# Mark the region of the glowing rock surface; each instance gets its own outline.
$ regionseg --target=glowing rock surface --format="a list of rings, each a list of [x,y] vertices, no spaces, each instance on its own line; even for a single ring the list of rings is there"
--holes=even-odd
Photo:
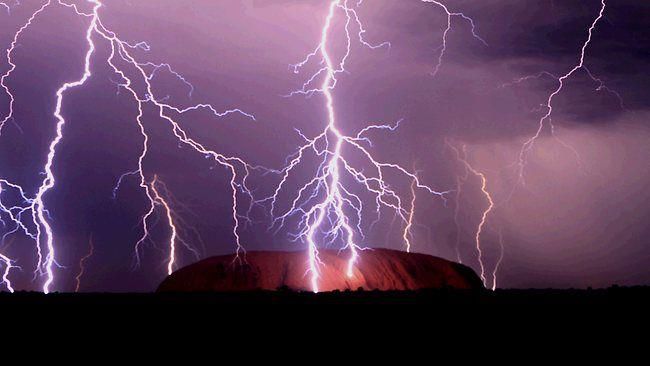
[[[366,290],[414,290],[432,288],[442,288],[475,289],[483,287],[481,280],[469,267],[433,256],[382,249],[362,251],[352,277],[347,276],[347,269],[349,253],[332,250],[324,250],[320,252],[321,261],[319,283],[319,291],[345,290],[362,288]],[[233,261],[232,255],[209,258],[178,270],[164,280],[157,291],[162,292],[247,291],[258,289],[273,290],[284,287],[294,290],[311,291],[310,276],[306,271],[308,267],[307,252],[249,252],[246,256],[246,263],[240,265]]]

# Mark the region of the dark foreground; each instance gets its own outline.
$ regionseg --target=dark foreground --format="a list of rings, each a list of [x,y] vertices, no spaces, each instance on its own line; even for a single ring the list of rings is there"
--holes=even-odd
[[[83,293],[78,294],[58,293],[46,295],[32,292],[0,293],[0,307],[21,307],[40,306],[73,308],[90,306],[97,307],[142,307],[158,306],[189,307],[196,308],[222,306],[255,307],[304,305],[308,306],[323,305],[410,306],[442,307],[457,306],[515,307],[521,305],[531,307],[572,307],[623,306],[629,308],[648,308],[650,304],[650,286],[640,287],[619,287],[615,286],[607,289],[569,290],[541,289],[515,290],[468,290],[446,289],[411,291],[338,291],[316,294],[308,292],[295,292],[287,290],[210,293]]]
[[[502,341],[501,333],[521,342],[532,343],[530,336],[540,337],[544,334],[553,334],[550,338],[544,336],[543,341],[563,339],[562,344],[571,344],[587,336],[609,342],[610,338],[647,332],[649,325],[650,287],[613,287],[608,289],[578,290],[455,290],[448,289],[407,292],[352,291],[315,294],[286,291],[263,291],[228,293],[75,294],[0,293],[0,312],[4,329],[25,330],[30,337],[33,331],[47,325],[47,329],[73,330],[78,334],[120,335],[112,340],[133,337],[143,339],[142,332],[194,341],[202,339],[223,345],[222,341],[246,339],[246,346],[251,340],[276,341],[286,345],[288,341],[283,334],[288,334],[294,342],[314,342],[315,336],[328,343],[345,333],[374,344],[383,340],[395,345],[408,337],[410,342],[423,341],[422,349],[430,349],[431,343],[450,342],[463,345],[468,339]]]

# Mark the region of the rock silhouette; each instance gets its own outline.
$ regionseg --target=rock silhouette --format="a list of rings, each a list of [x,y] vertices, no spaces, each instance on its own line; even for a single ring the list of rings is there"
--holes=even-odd
[[[408,253],[384,249],[362,251],[351,278],[346,274],[349,253],[332,250],[320,250],[320,256],[322,263],[320,267],[319,291],[327,291],[363,288],[365,290],[414,290],[436,288],[476,289],[484,287],[481,280],[469,267],[425,254]],[[236,263],[233,255],[212,257],[180,269],[165,279],[158,288],[158,292],[219,292],[288,289],[298,291],[310,291],[310,275],[307,271],[308,261],[306,252],[280,252],[261,251],[246,253],[245,263]]]

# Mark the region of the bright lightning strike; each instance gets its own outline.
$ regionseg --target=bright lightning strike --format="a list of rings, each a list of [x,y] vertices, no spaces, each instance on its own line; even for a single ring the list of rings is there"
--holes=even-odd
[[[346,275],[352,277],[360,252],[366,248],[359,244],[364,235],[361,225],[363,209],[363,199],[345,183],[343,177],[351,178],[374,197],[377,218],[383,208],[392,210],[405,226],[404,238],[407,251],[411,249],[409,234],[413,219],[415,190],[421,190],[443,199],[448,192],[438,191],[421,182],[416,174],[397,164],[377,160],[363,142],[369,142],[363,134],[372,129],[394,131],[400,125],[370,125],[354,135],[346,135],[339,129],[334,93],[338,75],[345,72],[346,62],[351,53],[352,37],[352,27],[357,26],[359,43],[371,49],[391,46],[387,41],[376,46],[364,40],[365,30],[355,9],[350,6],[348,0],[332,0],[329,5],[319,42],[314,51],[293,67],[294,73],[299,73],[301,69],[311,62],[319,62],[320,68],[305,81],[300,89],[292,92],[288,96],[321,94],[324,99],[327,121],[325,129],[312,139],[297,131],[306,142],[289,159],[288,165],[280,171],[282,178],[273,195],[262,201],[270,201],[275,224],[282,226],[288,218],[295,215],[299,216],[299,231],[295,237],[307,243],[309,259],[308,269],[312,290],[318,293],[321,262],[318,255],[318,248],[323,245],[331,245],[339,238],[343,243],[340,249],[350,251]],[[278,196],[285,186],[290,175],[310,151],[322,159],[315,176],[299,189],[291,202],[290,207],[278,214],[276,206]],[[386,175],[388,171],[396,172],[411,181],[413,199],[409,208],[405,207],[401,194],[389,184]],[[463,14],[450,12],[446,6],[438,1],[423,1],[433,3],[445,10],[448,21],[443,36],[443,45],[434,71],[435,75],[440,68],[447,45],[447,36],[451,28],[451,17],[460,17],[471,23],[473,36],[485,43],[474,31],[474,22]],[[331,52],[332,44],[330,38],[337,16],[343,16],[343,32],[346,38],[344,54],[337,59]],[[372,172],[365,172],[346,155],[346,148],[360,154],[372,168]]]
[[[65,83],[56,92],[57,100],[54,115],[57,121],[56,128],[56,135],[50,144],[47,156],[47,161],[44,168],[46,177],[38,190],[32,206],[32,213],[34,221],[38,223],[37,245],[39,253],[39,265],[43,268],[46,273],[46,280],[43,286],[43,292],[47,294],[54,280],[55,250],[54,237],[51,225],[46,217],[45,210],[44,197],[55,185],[55,177],[52,169],[58,146],[63,138],[63,129],[66,121],[62,113],[62,105],[65,93],[70,90],[84,85],[92,74],[90,67],[91,57],[95,51],[95,45],[92,39],[93,31],[98,22],[98,11],[101,6],[100,1],[92,1],[93,5],[93,13],[90,25],[86,31],[86,39],[88,44],[88,48],[84,60],[84,69],[82,77],[75,81]],[[46,250],[43,258],[42,250],[41,248],[43,242]]]
[[[52,167],[57,145],[62,139],[62,130],[65,120],[61,114],[61,108],[64,94],[67,90],[84,84],[90,75],[89,62],[94,50],[94,46],[90,38],[92,26],[85,32],[89,47],[85,57],[86,63],[82,77],[76,81],[66,83],[60,87],[56,94],[57,98],[54,116],[57,121],[56,136],[50,144],[46,163],[44,167],[45,177],[34,198],[27,200],[24,196],[24,188],[12,184],[13,188],[18,188],[25,200],[30,202],[29,210],[31,214],[31,219],[36,228],[36,234],[30,234],[22,220],[22,216],[15,216],[11,213],[11,209],[7,210],[3,207],[3,211],[9,215],[16,226],[21,228],[36,241],[38,260],[36,272],[45,274],[46,279],[42,289],[47,294],[54,279],[55,253],[51,227],[48,222],[43,200],[44,195],[53,187],[55,182]],[[12,42],[7,52],[7,60],[10,67],[0,79],[0,84],[9,97],[9,113],[0,122],[0,134],[6,122],[13,117],[13,106],[15,99],[6,83],[7,79],[16,67],[12,59],[12,55],[21,34],[32,25],[34,21],[53,1],[48,0],[29,17],[27,21],[15,34]],[[24,214],[26,208],[19,212]],[[4,283],[9,283],[6,277]]]
[[[176,258],[176,245],[178,234],[178,230],[174,222],[172,211],[169,204],[167,202],[161,195],[156,185],[158,184],[158,178],[156,174],[152,183],[151,184],[151,189],[155,202],[163,206],[168,225],[171,229],[171,235],[169,241],[169,258],[167,267],[168,275],[172,274],[174,269]]]
[[[488,183],[485,174],[479,171],[468,162],[467,157],[466,147],[464,144],[460,150],[447,141],[447,145],[455,152],[457,160],[463,165],[466,174],[464,180],[466,180],[467,174],[471,173],[479,179],[481,184],[480,189],[487,202],[487,205],[481,214],[480,220],[474,235],[474,241],[476,250],[478,254],[478,261],[480,269],[480,276],[484,283],[486,283],[485,266],[483,259],[483,252],[481,240],[485,225],[486,225],[490,214],[494,208],[495,205],[492,196],[486,187]],[[459,183],[457,199],[458,200],[460,196],[460,180]],[[456,210],[458,210],[459,202],[456,202]],[[458,219],[456,215],[454,219]]]
[[[413,238],[412,228],[414,223],[415,210],[416,198],[415,181],[414,179],[410,187],[411,193],[410,210],[409,208],[408,215],[406,224],[404,227],[403,236],[403,240],[405,244],[406,251],[410,253],[412,244]]]
[[[157,206],[162,207],[165,220],[170,232],[168,242],[168,257],[166,266],[168,276],[172,273],[177,266],[179,249],[179,243],[188,251],[192,253],[196,260],[200,259],[200,254],[185,238],[184,232],[187,230],[195,232],[193,228],[174,211],[173,207],[180,205],[174,198],[165,183],[161,181],[157,174],[154,174],[152,182],[148,185],[148,189],[151,194],[153,208],[144,219],[143,224],[147,225],[149,217],[153,214]],[[201,242],[202,241],[199,235],[195,233],[196,239]]]
[[[48,0],[31,15],[27,21],[14,35],[12,43],[6,53],[10,68],[0,77],[0,84],[9,98],[9,113],[0,120],[0,135],[5,124],[13,118],[15,98],[6,82],[16,68],[12,56],[20,37],[48,7],[58,5],[71,9],[75,14],[88,20],[85,36],[87,46],[82,73],[79,79],[64,83],[56,92],[56,104],[53,116],[56,121],[56,135],[50,142],[45,164],[43,168],[45,177],[33,198],[28,198],[23,187],[2,180],[0,186],[0,213],[8,217],[15,228],[3,237],[20,231],[35,240],[37,255],[36,273],[45,276],[42,292],[49,293],[55,279],[56,257],[56,242],[44,199],[56,184],[56,178],[53,172],[57,149],[64,137],[65,118],[63,112],[63,100],[70,90],[82,87],[92,75],[91,64],[97,46],[95,38],[109,45],[111,52],[105,61],[120,78],[119,87],[129,92],[138,108],[138,113],[135,119],[143,138],[143,143],[136,170],[120,177],[118,185],[114,191],[114,196],[127,175],[137,175],[140,179],[140,185],[149,201],[149,210],[142,219],[143,233],[135,248],[137,262],[139,263],[140,246],[149,236],[148,218],[152,215],[157,204],[165,207],[170,228],[173,232],[170,248],[171,252],[167,268],[170,274],[175,264],[175,245],[177,230],[172,219],[171,210],[157,188],[157,178],[150,180],[145,172],[144,161],[147,155],[150,141],[144,122],[144,104],[152,105],[158,112],[157,117],[169,123],[173,133],[180,143],[188,146],[226,168],[231,175],[230,184],[232,199],[233,236],[235,240],[237,259],[244,250],[238,230],[242,216],[237,209],[240,193],[254,201],[246,182],[251,170],[264,168],[250,165],[238,157],[223,155],[206,147],[188,135],[175,117],[204,109],[217,118],[237,114],[253,120],[254,116],[238,108],[220,111],[210,104],[203,103],[185,107],[181,107],[165,102],[166,97],[158,97],[151,82],[157,73],[167,71],[187,85],[191,96],[194,87],[169,65],[138,61],[133,54],[134,50],[148,51],[150,47],[145,41],[134,44],[121,40],[116,33],[105,27],[101,20],[100,11],[103,5],[100,0],[85,0],[93,8],[86,13],[79,5],[61,0]],[[26,206],[7,207],[2,202],[2,195],[7,188],[18,191]],[[13,261],[3,255],[0,260],[4,266],[3,283],[13,291],[8,276],[13,267]],[[134,77],[145,85],[145,91],[137,91],[134,85]],[[30,230],[29,225],[34,225],[35,231]]]
[[[602,18],[605,11],[606,5],[605,0],[601,0],[601,6],[597,16],[593,21],[587,31],[587,38],[581,47],[578,62],[566,73],[558,77],[548,72],[542,72],[536,75],[520,78],[515,82],[519,82],[533,78],[538,78],[542,76],[549,76],[557,80],[557,87],[549,95],[545,103],[542,107],[547,111],[538,121],[538,127],[534,135],[525,141],[519,153],[518,161],[519,183],[523,182],[524,176],[524,170],[527,162],[527,158],[535,143],[542,133],[548,122],[553,130],[552,124],[550,123],[553,112],[553,101],[558,94],[560,94],[563,89],[565,81],[573,75],[579,70],[584,69],[591,79],[599,83],[597,90],[604,90],[615,94],[623,107],[622,100],[619,94],[606,87],[602,81],[594,76],[585,66],[585,59],[586,51],[592,40],[593,33],[597,25]]]
[[[4,179],[0,179],[0,215],[7,217],[4,219],[0,216],[0,224],[8,229],[0,239],[0,243],[3,247],[8,237],[13,234],[19,232],[23,233],[35,241],[37,235],[28,228],[23,221],[23,215],[28,214],[31,207],[32,200],[26,197],[25,193],[21,186],[11,183]],[[0,260],[4,266],[4,270],[2,273],[2,282],[10,292],[14,291],[9,276],[10,272],[16,268],[12,259],[0,253]],[[21,203],[12,205],[6,203],[2,201],[7,195],[7,193],[13,193]]]
[[[135,121],[142,137],[142,149],[133,170],[120,176],[113,192],[114,198],[126,178],[137,177],[149,207],[142,218],[142,235],[135,245],[135,257],[139,264],[142,244],[151,237],[149,220],[159,206],[163,208],[170,233],[167,274],[176,268],[177,243],[186,244],[179,234],[179,219],[172,210],[167,189],[157,176],[147,173],[145,162],[151,142],[145,123],[145,106],[154,107],[157,118],[167,122],[178,141],[224,167],[230,175],[230,189],[232,200],[233,236],[238,257],[245,252],[239,232],[241,220],[247,220],[246,214],[240,214],[239,203],[242,197],[252,203],[270,202],[274,225],[283,226],[288,217],[299,216],[299,230],[295,237],[308,245],[310,282],[313,291],[319,291],[320,262],[317,249],[341,239],[342,249],[350,252],[346,274],[352,278],[360,252],[366,248],[361,245],[364,235],[362,224],[364,208],[363,200],[346,182],[350,179],[373,197],[378,221],[383,209],[390,209],[404,225],[403,238],[407,252],[411,250],[416,194],[418,190],[444,199],[448,191],[438,191],[423,183],[416,173],[396,164],[378,160],[371,151],[373,142],[365,135],[372,130],[395,131],[402,123],[369,125],[352,135],[346,135],[340,128],[334,93],[339,75],[346,72],[346,63],[351,53],[353,40],[372,50],[391,47],[389,41],[373,45],[363,38],[366,31],[355,8],[346,0],[330,1],[318,46],[304,60],[293,66],[294,73],[299,73],[307,65],[317,61],[321,67],[305,81],[300,89],[288,95],[322,95],[327,118],[325,128],[316,137],[308,137],[298,131],[305,142],[288,160],[288,165],[277,171],[281,179],[272,196],[256,201],[246,183],[252,170],[268,170],[248,163],[237,157],[224,155],[205,146],[188,135],[181,125],[178,117],[204,109],[216,118],[236,114],[254,120],[254,116],[238,108],[221,111],[208,103],[181,107],[169,103],[166,97],[156,94],[152,79],[159,73],[168,72],[186,85],[190,97],[195,87],[168,64],[140,61],[134,54],[136,50],[149,51],[150,47],[146,42],[132,43],[124,41],[113,31],[104,26],[99,12],[103,5],[100,0],[85,0],[93,8],[86,12],[80,6],[59,0],[47,0],[14,35],[6,56],[10,68],[0,79],[0,84],[9,98],[9,113],[0,120],[0,135],[4,125],[13,118],[14,96],[6,83],[17,66],[11,59],[19,38],[49,6],[64,6],[89,21],[84,35],[87,47],[84,59],[84,67],[79,78],[61,85],[56,92],[56,104],[53,116],[56,121],[56,133],[50,144],[43,169],[44,178],[34,196],[30,198],[22,187],[0,179],[0,212],[13,229],[5,235],[21,232],[35,240],[38,259],[36,272],[44,276],[43,292],[48,293],[53,285],[57,266],[56,240],[46,205],[46,196],[55,188],[56,180],[53,169],[66,124],[63,108],[63,100],[71,90],[82,88],[93,75],[92,64],[96,48],[106,45],[110,46],[110,55],[104,60],[118,77],[117,90],[126,90],[137,107]],[[315,176],[299,189],[287,209],[279,213],[276,204],[280,193],[285,189],[289,178],[308,152],[322,159]],[[469,24],[473,38],[487,46],[486,42],[477,34],[474,21],[462,13],[450,11],[446,5],[438,1],[422,0],[443,10],[447,18],[439,53],[432,75],[439,74],[448,45],[448,36],[452,29],[452,19],[458,18]],[[482,190],[491,205],[484,213],[476,234],[476,244],[481,262],[480,237],[493,205],[484,175],[465,162],[469,170],[482,179]],[[345,39],[345,53],[338,58],[334,53],[331,37],[338,18],[342,16]],[[386,177],[389,171],[400,175],[410,182],[411,201],[405,205],[403,196]],[[550,118],[552,97],[560,91],[563,81],[583,65],[584,53],[594,28],[604,9],[604,0],[602,10],[589,32],[589,39],[583,48],[579,67],[559,79],[560,87],[548,100],[548,115],[540,121],[540,133],[546,118]],[[8,276],[15,266],[10,258],[0,254],[3,284],[13,292]],[[351,160],[350,151],[361,156],[371,168],[368,172]],[[4,205],[2,198],[5,191],[20,198],[22,203]],[[481,277],[485,280],[482,262]],[[0,5],[11,9],[4,1]],[[143,91],[135,85],[144,85]],[[522,151],[531,149],[525,145]]]
[[[8,277],[11,271],[14,267],[13,262],[10,258],[0,253],[0,261],[4,265],[4,269],[2,272],[2,278],[1,276],[2,281],[1,283],[5,285],[8,291],[13,293],[14,292],[14,288],[12,286],[11,282]]]
[[[12,56],[20,37],[25,30],[29,28],[37,17],[51,4],[51,0],[49,0],[35,11],[22,27],[15,33],[9,48],[7,49],[6,54],[7,61],[10,67],[0,78],[0,86],[2,87],[9,98],[9,111],[7,115],[0,120],[0,135],[2,134],[2,130],[7,121],[11,120],[13,117],[13,107],[15,100],[14,96],[9,88],[6,84],[7,79],[15,69],[16,65],[13,61]]]
[[[499,246],[499,256],[492,272],[492,287],[491,287],[493,291],[496,290],[497,286],[497,275],[503,261],[504,257],[504,245],[503,230],[500,228],[497,233]]]

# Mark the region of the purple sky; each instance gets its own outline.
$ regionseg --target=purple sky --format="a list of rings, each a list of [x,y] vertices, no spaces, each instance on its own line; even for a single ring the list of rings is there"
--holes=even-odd
[[[650,180],[650,130],[648,126],[648,55],[650,4],[629,0],[610,0],[586,51],[585,65],[602,85],[581,69],[568,79],[553,105],[554,136],[546,128],[529,154],[523,183],[517,184],[517,158],[523,143],[533,135],[546,109],[540,107],[557,86],[557,80],[547,76],[513,83],[517,79],[544,71],[561,76],[576,64],[589,27],[600,10],[600,1],[446,1],[450,11],[461,11],[474,20],[476,32],[488,45],[472,37],[470,23],[454,16],[440,70],[432,77],[439,55],[447,17],[440,7],[415,0],[366,0],[358,9],[369,43],[391,42],[391,48],[369,49],[356,42],[334,92],[339,128],[350,136],[369,124],[403,122],[395,132],[371,132],[373,157],[418,170],[422,181],[439,190],[455,190],[465,171],[448,144],[466,148],[468,162],[486,177],[486,187],[495,202],[481,237],[487,273],[491,275],[503,244],[503,259],[497,275],[499,287],[575,287],[650,284],[649,195],[646,188]],[[191,137],[224,154],[238,156],[250,163],[279,169],[303,141],[294,129],[314,137],[327,124],[322,95],[283,97],[301,86],[317,63],[295,75],[288,65],[301,61],[318,43],[328,1],[105,0],[101,13],[102,22],[127,42],[147,41],[152,50],[134,52],[140,61],[167,62],[193,86],[193,90],[163,69],[152,79],[158,97],[181,107],[207,102],[222,110],[238,107],[256,116],[255,121],[236,114],[219,119],[201,110],[178,118]],[[162,211],[142,254],[142,265],[134,269],[134,244],[141,235],[140,218],[148,208],[137,178],[127,178],[114,200],[111,193],[120,174],[135,169],[142,141],[135,119],[137,107],[126,91],[115,84],[120,80],[106,62],[110,44],[95,36],[97,50],[91,61],[93,74],[85,86],[66,93],[63,109],[67,122],[54,165],[57,184],[45,198],[58,248],[57,290],[71,290],[92,236],[96,253],[86,261],[82,290],[150,291],[165,277],[168,235]],[[59,5],[45,10],[22,35],[12,56],[17,67],[6,82],[15,97],[14,116],[0,134],[0,177],[22,185],[32,196],[40,185],[48,144],[54,135],[56,90],[66,81],[78,79],[82,71],[88,20]],[[150,152],[145,161],[145,174],[159,176],[173,197],[175,211],[184,223],[184,237],[198,248],[201,257],[234,252],[228,171],[176,141],[169,127],[149,105],[143,118],[151,136]],[[457,261],[457,248],[462,262],[479,271],[474,236],[486,203],[479,177],[470,174],[459,195],[450,191],[446,202],[418,191],[417,195],[412,250]],[[254,222],[240,231],[247,250],[304,250],[304,244],[290,241],[297,228],[295,219],[277,232],[269,231],[268,210],[257,208],[250,214]],[[15,288],[39,290],[42,279],[33,282],[34,243],[22,235],[10,235],[0,246],[0,252],[16,260],[21,269],[10,274]],[[389,210],[371,230],[372,210],[362,225],[367,234],[361,245],[403,250],[402,229]],[[8,49],[14,34],[44,1],[23,0],[7,14],[0,6],[0,46]],[[281,195],[280,206],[284,206],[317,168],[316,160],[307,158]],[[278,185],[278,176],[257,174],[250,180],[257,196],[266,196]],[[338,60],[342,54],[341,13],[332,31],[332,52]],[[410,201],[409,182],[396,175],[387,178]],[[181,248],[177,259],[181,266],[197,260]],[[8,113],[8,97],[0,92],[0,117]],[[2,52],[0,74],[10,69]],[[357,155],[349,158],[363,165]]]

